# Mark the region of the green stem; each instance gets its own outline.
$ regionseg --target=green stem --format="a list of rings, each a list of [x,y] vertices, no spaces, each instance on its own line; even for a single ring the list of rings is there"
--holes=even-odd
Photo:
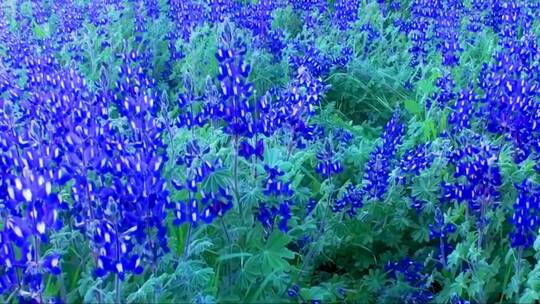
[[[188,227],[187,235],[185,240],[184,255],[184,259],[186,262],[189,257],[190,246],[192,230],[193,225],[190,223]]]
[[[115,303],[117,304],[121,303],[120,298],[120,292],[121,294],[120,287],[120,277],[118,273],[117,272],[115,279]],[[116,258],[117,264],[120,260],[120,245],[118,239],[119,232],[118,225],[118,221],[115,222],[116,246]],[[117,267],[116,264],[115,267]]]
[[[503,289],[501,290],[505,290],[506,286],[507,286],[510,275],[512,268],[509,264],[504,278],[503,286],[502,284]],[[500,304],[503,303],[504,293],[505,292],[501,292],[501,295],[498,303]]]
[[[6,303],[11,303],[11,302],[17,293],[19,292],[20,288],[21,287],[17,287],[9,296],[6,301]]]
[[[243,225],[243,207],[240,200],[239,184],[238,177],[238,153],[239,141],[238,136],[235,136],[233,142],[234,155],[233,162],[233,169],[234,189],[235,195],[238,207],[239,213],[240,218]]]
[[[318,237],[317,241],[312,243],[317,244],[319,243],[319,242],[322,238],[326,230],[327,220],[328,214],[328,210],[330,207],[332,201],[333,189],[330,189],[330,192],[328,196],[327,205],[324,206],[323,215],[319,229],[317,233]],[[308,253],[302,264],[299,275],[299,280],[300,280],[305,269],[311,262],[315,254],[315,246],[313,246]],[[331,186],[332,186],[332,180],[331,177],[329,181]]]
[[[121,303],[120,296],[121,298],[120,291],[120,278],[118,274],[117,273],[115,280],[115,302],[116,304],[120,304]]]
[[[518,281],[517,279],[518,284],[516,292],[516,295],[519,297],[520,293],[521,285],[521,277],[520,279],[521,266],[523,251],[523,247],[520,246],[518,249],[517,256],[515,264],[516,274]],[[519,298],[518,299],[515,300],[519,300]]]
[[[67,303],[66,292],[65,282],[64,278],[64,274],[65,273],[61,272],[58,278],[58,282],[60,286],[59,285],[60,293],[60,297],[62,301]]]
[[[39,240],[37,236],[34,236],[35,256],[34,255],[36,265],[39,265],[40,253],[40,245]],[[39,297],[40,303],[44,303],[43,298],[43,293],[40,289],[39,293]]]
[[[229,234],[228,229],[224,221],[223,217],[220,217],[220,220],[222,228],[226,237],[227,242],[227,246],[229,249],[229,254],[232,254],[232,246],[231,239]],[[225,272],[228,279],[229,286],[232,286],[232,282],[231,269],[230,265],[227,261],[225,267]]]

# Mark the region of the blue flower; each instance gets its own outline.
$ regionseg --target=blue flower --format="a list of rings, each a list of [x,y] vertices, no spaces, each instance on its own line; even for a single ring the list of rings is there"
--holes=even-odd
[[[417,198],[413,196],[413,197],[410,198],[410,206],[415,209],[416,213],[419,214],[422,210],[424,206],[425,202],[424,201]]]
[[[251,97],[253,89],[252,84],[247,80],[251,68],[249,64],[244,61],[244,56],[246,53],[246,47],[242,44],[219,48],[216,54],[219,64],[218,80],[220,81],[220,86],[221,100],[208,111],[214,114],[213,119],[220,119],[225,122],[224,131],[234,136],[241,136],[252,137],[256,131],[256,124],[252,113],[254,108],[248,99]]]
[[[297,297],[298,294],[300,290],[300,286],[298,284],[294,284],[291,288],[289,288],[287,292],[289,297],[293,298]]]
[[[251,144],[244,140],[240,142],[239,149],[239,155],[249,160],[250,159],[254,156],[260,160],[264,160],[264,143],[263,139],[258,139],[255,145],[256,146],[249,145]]]
[[[500,196],[499,190],[502,184],[502,179],[498,161],[499,149],[485,144],[476,144],[466,145],[460,149],[456,149],[449,157],[449,163],[454,165],[454,181],[442,183],[443,193],[442,201],[450,202],[454,201],[467,204],[469,210],[472,214],[477,216],[478,223],[480,227],[485,226],[487,220],[483,215],[487,209],[497,207],[499,202]]]
[[[424,268],[423,265],[408,258],[405,258],[398,262],[392,262],[390,261],[386,264],[385,269],[393,280],[403,279],[407,283],[413,288],[410,292],[401,295],[401,300],[407,303],[430,303],[433,299],[433,293],[428,288],[428,275],[423,272]]]
[[[226,189],[220,188],[219,189],[218,193],[213,193],[207,194],[203,192],[201,202],[205,207],[201,213],[202,219],[205,223],[210,224],[217,217],[222,217],[228,210],[232,209],[233,205],[233,197]]]
[[[334,150],[328,142],[324,146],[323,150],[318,153],[317,156],[318,163],[315,169],[316,172],[320,174],[323,178],[327,178],[333,175],[341,173],[344,170],[339,159],[336,159]]]
[[[279,179],[278,178],[286,174],[277,167],[271,167],[265,164],[264,168],[267,174],[267,180],[266,178],[265,188],[263,191],[264,195],[269,196],[276,196],[274,197],[283,196],[291,196],[293,193],[291,186],[289,182],[284,182]]]
[[[356,0],[337,0],[334,4],[335,8],[334,13],[334,18],[338,25],[341,30],[345,30],[349,28],[351,23],[355,22],[358,17],[358,12],[360,4],[360,1]]]
[[[511,243],[512,247],[520,247],[527,248],[533,245],[540,223],[539,215],[540,209],[540,187],[528,180],[524,180],[521,184],[515,186],[518,190],[518,196],[513,206],[514,210],[512,217],[510,221],[513,226],[513,230],[510,234]]]
[[[389,183],[389,178],[392,167],[392,163],[398,148],[403,139],[404,133],[404,126],[400,121],[400,117],[397,111],[388,122],[382,135],[382,145],[376,147],[374,151],[371,152],[369,160],[366,166],[366,170],[364,174],[364,185],[363,190],[367,195],[369,199],[383,200],[387,188]]]
[[[431,106],[433,100],[439,108],[444,109],[446,106],[448,104],[456,98],[456,93],[455,95],[454,90],[456,85],[455,82],[450,74],[443,76],[439,77],[436,82],[436,86],[439,90],[439,92],[434,93],[430,99],[426,104],[426,108],[429,109]]]
[[[288,0],[289,4],[292,4],[293,8],[300,11],[310,12],[316,9],[320,13],[324,12],[327,8],[328,5],[326,0]]]
[[[178,38],[181,38],[185,41],[189,41],[191,35],[195,28],[203,23],[205,15],[204,14],[204,6],[192,0],[168,0],[169,7],[168,16],[175,26],[176,30],[176,34]]]
[[[263,203],[259,205],[259,209],[257,214],[257,218],[263,226],[268,235],[273,229],[277,219],[278,221],[278,227],[281,231],[285,233],[289,231],[288,225],[288,221],[292,218],[292,214],[290,209],[291,201],[285,200],[276,207],[276,206],[267,207],[267,205]]]
[[[478,98],[473,90],[467,89],[468,90],[463,90],[459,93],[454,105],[452,105],[452,111],[448,119],[449,124],[452,126],[452,132],[457,133],[465,129],[471,129],[471,120],[475,113],[475,103],[478,102]]]
[[[317,205],[318,203],[318,201],[312,198],[310,199],[309,199],[306,205],[306,215],[310,215],[313,211]]]
[[[208,160],[210,149],[209,147],[201,148],[197,140],[192,140],[187,143],[183,158],[178,158],[176,164],[184,166],[186,173],[182,178],[186,181],[184,186],[173,178],[172,183],[175,189],[180,190],[184,189],[188,190],[189,195],[189,199],[188,203],[179,201],[174,203],[174,225],[180,225],[187,222],[194,226],[201,222],[208,224],[212,223],[215,218],[223,216],[226,212],[232,208],[233,197],[226,188],[210,189],[212,191],[206,192],[204,184],[212,173],[221,168],[223,164],[219,158],[216,159],[212,162]],[[200,194],[200,199],[196,197]]]
[[[333,212],[341,212],[343,209],[348,208],[347,212],[351,217],[356,215],[356,210],[363,207],[363,203],[364,191],[361,189],[351,184],[347,187],[346,191],[341,198],[337,199],[332,209]]]
[[[479,86],[483,92],[481,110],[479,114],[487,123],[486,127],[491,132],[498,134],[504,134],[506,139],[514,145],[514,159],[518,162],[525,160],[528,156],[539,148],[537,139],[539,132],[540,117],[538,114],[540,107],[535,101],[540,89],[540,83],[536,77],[537,73],[532,68],[534,58],[538,57],[538,45],[534,38],[530,35],[525,34],[522,39],[516,41],[493,56],[494,63],[490,65],[484,65],[479,78]]]
[[[429,225],[430,237],[430,239],[446,239],[447,235],[447,234],[455,232],[456,228],[455,225],[451,224],[452,223],[446,224],[444,220],[443,214],[440,209],[436,209],[435,218],[435,223]]]
[[[398,181],[406,183],[408,178],[412,176],[417,176],[424,170],[430,167],[432,163],[434,157],[430,152],[430,144],[422,144],[406,151],[403,155],[399,166],[400,170],[398,178]]]
[[[58,254],[49,254],[43,258],[43,265],[44,269],[54,275],[58,275],[61,273],[60,260],[61,256]]]

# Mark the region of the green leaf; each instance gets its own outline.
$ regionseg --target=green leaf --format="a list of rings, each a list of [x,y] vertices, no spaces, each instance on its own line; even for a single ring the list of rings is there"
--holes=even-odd
[[[523,294],[520,298],[518,302],[521,303],[533,303],[537,302],[540,298],[538,292],[527,288]]]
[[[239,253],[235,253],[223,255],[218,258],[219,261],[223,261],[231,259],[239,258],[244,257],[249,257],[253,256],[253,254],[245,252],[241,252]]]
[[[540,252],[540,235],[535,239],[533,247],[536,252]]]
[[[318,286],[315,286],[308,289],[305,289],[301,291],[302,298],[310,300],[317,300],[322,301],[329,298],[332,294],[326,289]]]
[[[429,141],[437,137],[437,132],[435,122],[431,119],[429,119],[424,122],[423,127],[424,135],[424,139],[425,141]]]
[[[49,32],[48,27],[49,29],[48,23],[46,23],[43,25],[38,25],[34,20],[33,25],[33,31],[35,36],[39,39],[43,39],[49,36],[48,33]]]
[[[268,275],[278,269],[284,272],[289,270],[290,266],[288,261],[286,259],[294,259],[294,253],[286,247],[290,241],[289,237],[279,231],[274,231],[263,246],[258,246],[259,253],[251,257],[250,257],[246,263],[246,271],[247,271],[253,274],[264,275]]]
[[[409,113],[414,114],[418,114],[422,113],[423,110],[419,103],[414,100],[410,99],[406,100],[405,100],[404,104],[405,108]]]
[[[418,92],[420,95],[421,96],[430,94],[434,89],[435,88],[432,81],[429,79],[423,79],[419,81],[417,85]]]
[[[424,227],[421,227],[413,232],[412,235],[413,239],[418,242],[428,242],[429,240],[429,230]]]
[[[269,238],[267,244],[266,249],[276,255],[282,258],[290,259],[294,258],[294,253],[290,250],[286,248],[290,241],[291,240],[289,236],[285,234],[280,231],[274,231]]]

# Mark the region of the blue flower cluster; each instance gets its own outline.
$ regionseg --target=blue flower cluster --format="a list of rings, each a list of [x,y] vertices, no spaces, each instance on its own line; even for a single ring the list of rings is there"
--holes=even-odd
[[[407,183],[409,178],[414,176],[418,176],[423,170],[428,169],[431,165],[433,161],[434,157],[430,149],[430,144],[420,144],[415,147],[408,150],[403,153],[399,166],[399,172],[398,181],[402,183]]]
[[[279,219],[278,226],[281,231],[285,233],[289,230],[288,225],[288,220],[292,217],[290,208],[291,202],[289,201],[283,201],[277,206],[268,206],[264,203],[260,204],[257,216],[257,218],[268,232],[273,230],[276,220]]]
[[[412,45],[409,51],[411,55],[411,64],[415,66],[422,63],[426,63],[429,48],[436,47],[442,56],[442,64],[448,66],[456,66],[459,62],[459,54],[462,50],[458,33],[462,18],[466,15],[461,1],[455,1],[451,0],[447,1],[417,0],[411,2],[408,19],[396,19],[395,24],[400,30],[410,38]]]
[[[493,264],[477,265],[470,256],[462,266],[446,262],[455,245],[474,237],[482,261],[502,261],[501,252],[517,248],[516,278],[526,278],[519,273],[522,258],[535,259],[525,250],[533,246],[540,228],[540,187],[538,183],[540,148],[540,55],[538,36],[540,4],[532,1],[488,0],[412,0],[408,1],[310,0],[151,0],[39,1],[16,0],[0,2],[0,299],[9,302],[49,303],[60,294],[61,300],[108,301],[114,288],[117,302],[148,300],[147,286],[155,287],[154,301],[194,297],[193,287],[177,293],[165,289],[185,280],[177,275],[185,266],[191,286],[210,281],[223,285],[238,277],[238,261],[247,275],[239,285],[206,290],[198,296],[205,301],[222,298],[225,292],[246,294],[245,286],[257,284],[258,263],[269,278],[257,292],[247,294],[249,300],[279,299],[278,293],[301,301],[317,303],[340,299],[378,301],[398,290],[400,302],[427,303],[436,299],[465,304],[464,298],[487,302],[512,296],[463,288],[458,295],[441,284],[451,282],[461,273],[469,276],[463,283],[473,282],[487,272],[503,277]],[[387,261],[414,251],[416,258],[434,257],[425,266],[408,258],[385,265],[391,283],[398,287],[358,285],[356,281],[378,279],[379,260],[351,261],[347,256],[358,244]],[[338,281],[304,280],[304,275],[331,266],[339,275]],[[194,240],[202,231],[212,251],[197,256],[189,252]],[[386,106],[376,113],[360,108],[372,101],[356,93],[364,91]],[[373,121],[391,115],[379,137],[373,138]],[[484,247],[495,231],[509,238]],[[381,246],[377,237],[392,237],[393,246]],[[178,250],[185,245],[185,263],[178,263]],[[333,238],[333,233],[353,230],[355,235]],[[218,220],[228,240],[226,245],[216,228]],[[329,290],[310,299],[301,298],[323,289]],[[323,253],[329,257],[329,266],[316,255]],[[79,248],[62,241],[81,241]],[[119,295],[140,288],[134,296]],[[354,221],[360,214],[371,222]],[[316,282],[321,285],[312,289],[305,285]],[[403,238],[415,236],[409,245]],[[269,249],[260,254],[260,244]],[[80,264],[74,272],[67,268]]]
[[[341,198],[338,199],[332,207],[332,212],[341,212],[344,208],[348,207],[347,213],[352,217],[357,214],[357,209],[362,208],[363,204],[364,191],[353,185],[349,185],[346,189],[346,191]]]
[[[358,12],[360,4],[359,0],[339,0],[334,3],[334,18],[338,25],[341,30],[347,30],[350,26],[350,24],[355,22],[358,17]]]
[[[443,109],[452,101],[455,99],[457,94],[454,91],[456,84],[454,80],[450,74],[439,77],[437,80],[436,85],[438,92],[433,93],[433,94],[426,104],[427,109],[431,108],[431,105],[434,104],[440,108]]]
[[[324,146],[321,152],[318,153],[317,156],[318,163],[315,169],[316,172],[321,175],[325,179],[333,175],[341,173],[343,169],[341,162],[335,159],[335,153],[331,145],[327,142]]]
[[[178,38],[188,41],[196,27],[203,24],[205,16],[203,6],[195,1],[191,0],[183,1],[185,0],[167,0],[169,6],[168,15],[169,19],[175,24],[176,30],[171,32],[171,38],[177,39]],[[176,40],[171,40],[172,43]]]
[[[438,259],[440,262],[440,266],[446,267],[446,259],[448,254],[454,249],[452,245],[448,243],[447,236],[452,233],[456,232],[456,226],[451,223],[445,223],[444,215],[440,208],[435,209],[435,219],[434,224],[429,225],[430,236],[430,240],[439,240],[439,246],[437,252]]]
[[[363,50],[364,53],[366,57],[369,56],[370,51],[374,48],[375,44],[376,41],[381,37],[381,33],[376,27],[369,23],[366,23],[360,27],[360,31],[364,32],[366,37],[365,44]]]
[[[266,165],[264,166],[267,176],[263,193],[268,201],[259,205],[259,208],[257,218],[268,232],[269,231],[273,230],[275,222],[279,216],[278,226],[281,231],[286,232],[289,230],[288,225],[288,221],[292,218],[291,205],[293,204],[290,198],[294,193],[290,183],[281,181],[279,177],[282,177],[285,173],[280,169],[276,167],[271,167]]]
[[[212,161],[209,147],[201,148],[197,139],[187,142],[182,158],[177,156],[176,165],[181,167],[184,174],[178,178],[174,175],[171,182],[176,191],[188,190],[187,201],[178,201],[174,203],[175,225],[180,225],[186,223],[195,226],[202,221],[208,225],[216,219],[215,218],[223,216],[226,212],[232,208],[233,202],[233,197],[227,188],[220,187],[217,189],[209,189],[208,193],[203,186],[204,183],[212,173],[223,166],[222,161],[218,158]],[[183,180],[184,184],[178,181],[179,179]],[[199,200],[197,197],[199,193],[201,194]]]
[[[457,98],[455,102],[452,106],[452,111],[448,119],[448,123],[452,126],[451,132],[458,133],[463,130],[471,128],[471,120],[475,113],[475,103],[479,100],[473,90],[469,89],[467,90],[463,90],[459,93]]]
[[[372,199],[383,200],[389,183],[389,178],[392,168],[391,164],[403,139],[405,129],[404,124],[400,122],[400,117],[399,112],[395,112],[392,117],[387,123],[381,137],[383,142],[371,152],[366,171],[364,174],[364,191],[366,192],[368,199]]]
[[[327,2],[323,0],[288,0],[289,4],[291,4],[295,10],[307,12],[310,12],[315,10],[319,13],[323,13],[327,10],[328,6]]]
[[[266,184],[265,188],[262,192],[267,196],[279,196],[281,195],[286,196],[290,196],[293,194],[290,183],[281,181],[277,178],[286,174],[278,168],[270,167],[266,164],[264,167],[267,174]]]
[[[246,53],[246,49],[244,45],[240,44],[236,45],[230,40],[222,42],[225,45],[232,43],[234,44],[217,49],[216,57],[219,62],[219,71],[218,78],[220,82],[220,86],[221,100],[210,111],[211,115],[216,119],[221,119],[226,122],[224,131],[236,137],[241,136],[251,137],[257,129],[253,115],[253,105],[248,101],[251,95],[253,90],[251,83],[247,81],[250,71],[250,65],[244,61],[243,57]],[[224,39],[229,39],[225,36]]]
[[[405,303],[430,303],[433,299],[433,293],[429,290],[428,281],[428,275],[423,273],[424,268],[423,265],[409,258],[405,258],[398,262],[392,262],[390,261],[386,264],[385,269],[393,280],[403,280],[412,287],[411,291],[401,296],[401,300]]]
[[[332,212],[340,212],[346,209],[348,214],[353,217],[357,214],[357,210],[363,206],[365,200],[383,200],[387,190],[390,180],[390,174],[393,169],[393,164],[399,146],[402,142],[405,130],[404,125],[400,121],[400,117],[399,112],[395,112],[392,117],[387,123],[381,136],[382,143],[371,152],[364,174],[362,185],[355,186],[351,184],[347,187],[345,192],[336,201],[332,207]],[[315,170],[325,178],[329,178],[333,174],[340,173],[343,169],[341,164],[338,160],[331,162],[328,160],[332,159],[333,153],[328,152],[318,155],[320,162]],[[335,139],[343,145],[346,145],[353,137],[348,133],[337,132]],[[429,166],[431,160],[423,159],[425,160],[418,159],[413,162],[423,162],[423,166]],[[407,168],[406,160],[402,161],[402,168]],[[409,171],[417,174],[421,168],[418,168],[418,172],[409,169]],[[325,146],[327,151],[330,146],[327,141]],[[409,166],[416,168],[416,163]],[[415,151],[415,154],[421,154],[420,151]],[[406,157],[412,153],[414,152],[407,152]],[[422,150],[419,146],[418,150]]]
[[[86,165],[87,174],[97,168],[98,179],[82,185],[74,193],[85,198],[83,203],[91,206],[81,208],[86,214],[90,213],[90,221],[96,221],[95,231],[91,231],[98,256],[96,270],[98,276],[115,273],[122,279],[128,271],[138,274],[143,272],[143,265],[156,265],[160,256],[168,251],[165,221],[167,210],[170,206],[167,182],[161,175],[162,168],[167,159],[165,144],[161,139],[166,126],[158,118],[160,100],[156,93],[155,80],[148,76],[144,68],[146,61],[142,54],[134,51],[120,56],[122,62],[117,80],[112,90],[102,90],[97,97],[102,103],[112,99],[119,114],[123,117],[125,126],[111,126],[103,116],[103,121],[89,121],[91,126],[105,122],[105,127],[108,131],[107,137],[97,141],[93,151],[87,152],[102,156],[101,163],[105,166],[96,168]],[[70,134],[68,142],[72,141],[83,148],[85,144],[85,132]],[[106,180],[110,177],[114,177],[112,185]],[[106,103],[101,112],[108,108]]]
[[[0,232],[0,251],[2,271],[0,278],[0,290],[4,293],[18,289],[22,299],[41,299],[44,291],[44,276],[49,273],[56,275],[60,274],[61,256],[56,252],[45,253],[51,232],[60,230],[64,225],[62,214],[70,208],[58,191],[72,178],[66,167],[66,160],[70,153],[65,139],[77,125],[70,117],[76,118],[70,107],[83,100],[86,92],[83,79],[72,70],[62,70],[51,57],[27,57],[25,64],[30,71],[27,82],[21,87],[12,83],[6,82],[11,98],[0,101],[0,171],[2,175],[0,182],[2,228]],[[23,90],[28,94],[21,94]]]
[[[481,114],[487,123],[487,129],[493,133],[505,134],[507,138],[515,146],[514,159],[519,162],[524,160],[534,151],[538,151],[540,109],[538,104],[535,100],[540,94],[540,82],[537,76],[540,70],[534,63],[540,59],[540,49],[533,34],[525,34],[522,39],[514,40],[509,47],[494,55],[494,63],[490,66],[485,65],[481,75],[479,86],[484,92],[482,99],[483,106]]]
[[[460,149],[456,149],[449,157],[449,162],[455,166],[453,182],[447,182],[442,185],[443,189],[443,196],[442,200],[448,202],[454,201],[467,204],[470,213],[477,216],[479,226],[484,226],[486,221],[485,214],[491,208],[495,208],[499,205],[500,193],[499,189],[502,184],[501,172],[498,164],[499,152],[497,148],[487,145],[477,144],[475,145],[467,145]]]
[[[526,180],[515,187],[520,191],[514,205],[514,212],[511,219],[511,222],[514,228],[510,235],[512,247],[530,247],[534,242],[538,229],[540,226],[539,214],[540,210],[540,188],[528,180]]]

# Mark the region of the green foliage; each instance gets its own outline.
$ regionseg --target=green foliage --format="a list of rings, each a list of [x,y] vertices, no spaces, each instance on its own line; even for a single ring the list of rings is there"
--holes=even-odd
[[[419,290],[437,291],[433,303],[449,303],[456,296],[474,303],[534,303],[540,301],[540,238],[535,239],[534,251],[510,249],[508,215],[518,195],[514,186],[527,179],[538,180],[536,159],[530,158],[518,164],[514,160],[511,143],[494,135],[485,136],[502,148],[497,158],[503,178],[496,207],[485,212],[489,221],[482,232],[466,204],[443,203],[441,184],[455,180],[455,169],[446,156],[462,144],[447,134],[451,109],[426,106],[437,89],[436,81],[450,72],[459,87],[467,86],[471,79],[477,79],[483,63],[489,63],[497,47],[497,35],[488,29],[478,33],[461,55],[461,65],[451,69],[442,65],[440,55],[430,50],[427,63],[414,68],[410,64],[410,41],[391,24],[393,12],[383,17],[376,1],[362,1],[360,18],[354,25],[355,30],[342,32],[329,22],[323,23],[316,35],[304,23],[302,14],[289,6],[274,11],[272,28],[284,31],[286,41],[309,41],[325,54],[337,56],[342,47],[352,47],[353,59],[346,67],[332,69],[323,81],[330,86],[316,114],[308,121],[323,128],[327,133],[344,130],[352,134],[352,140],[334,154],[346,168],[338,176],[325,179],[316,173],[317,156],[330,137],[309,143],[305,149],[296,149],[291,134],[279,131],[274,137],[265,139],[264,161],[240,158],[237,168],[233,167],[235,156],[234,140],[221,130],[221,122],[190,130],[173,126],[166,139],[168,159],[162,174],[167,180],[185,180],[189,173],[176,164],[176,158],[186,154],[186,143],[196,138],[200,145],[210,150],[205,160],[212,162],[219,157],[224,163],[206,178],[200,189],[207,193],[238,186],[233,209],[209,225],[201,227],[175,226],[171,214],[166,218],[169,252],[139,276],[128,276],[121,284],[120,292],[127,303],[277,303],[318,300],[324,303],[399,303],[404,295]],[[121,60],[115,55],[133,49],[153,54],[148,73],[159,80],[159,90],[171,111],[160,113],[162,122],[175,121],[180,111],[175,104],[178,93],[190,90],[196,96],[204,96],[210,83],[217,86],[218,62],[215,56],[222,35],[229,24],[196,26],[189,40],[177,39],[172,41],[185,57],[168,64],[169,53],[166,35],[177,27],[163,13],[168,4],[161,0],[162,16],[148,25],[139,42],[135,40],[134,5],[128,0],[123,11],[107,10],[109,38],[103,38],[93,24],[86,22],[81,33],[57,54],[60,66],[70,66],[76,59],[70,48],[80,48],[82,59],[76,66],[94,90],[99,79],[112,86]],[[95,267],[95,257],[80,233],[66,228],[51,235],[50,244],[41,249],[45,253],[55,252],[63,255],[63,276],[47,276],[44,294],[48,297],[60,296],[69,303],[114,303],[116,298],[114,279],[97,279],[91,270]],[[370,154],[384,142],[380,138],[383,125],[398,108],[406,125],[406,134],[392,163],[388,190],[382,200],[363,201],[355,216],[331,212],[332,207],[346,194],[349,185],[367,186],[364,176]],[[234,28],[235,34],[249,46],[246,58],[252,68],[249,78],[255,89],[251,103],[273,89],[287,87],[293,74],[287,57],[298,52],[289,44],[280,60],[263,48],[255,47],[248,31]],[[294,190],[289,232],[264,227],[257,221],[258,207],[261,202],[279,204],[284,199],[264,197],[266,178],[264,164],[281,169]],[[406,183],[398,182],[399,162],[405,151],[428,142],[433,164]],[[402,278],[392,279],[384,266],[405,257],[416,259],[428,270],[425,289],[415,287]],[[455,225],[455,232],[447,237],[452,248],[442,260],[438,240],[430,238],[430,226],[439,208],[446,223]],[[45,24],[31,23],[32,38],[42,41],[49,39],[59,26],[59,17],[53,14]],[[18,26],[14,20],[16,1],[9,0],[0,4],[12,29]],[[171,189],[170,201],[188,201],[191,197],[187,190]],[[371,42],[365,32],[357,29],[368,24],[380,32],[380,37]],[[112,125],[126,125],[115,108],[111,108]],[[21,14],[32,16],[31,1],[22,1]],[[292,299],[286,294],[295,283],[299,285],[298,298]],[[422,211],[418,212],[410,205],[413,197],[423,202]],[[307,215],[306,206],[311,198],[317,203],[313,211]],[[0,302],[12,302],[15,295],[0,295]],[[68,199],[71,184],[61,191]],[[164,72],[170,72],[168,79],[159,79]],[[535,20],[535,28],[539,33],[540,22]],[[25,83],[27,75],[22,75],[18,80]],[[0,55],[6,52],[0,42]],[[240,212],[239,203],[246,209]]]

